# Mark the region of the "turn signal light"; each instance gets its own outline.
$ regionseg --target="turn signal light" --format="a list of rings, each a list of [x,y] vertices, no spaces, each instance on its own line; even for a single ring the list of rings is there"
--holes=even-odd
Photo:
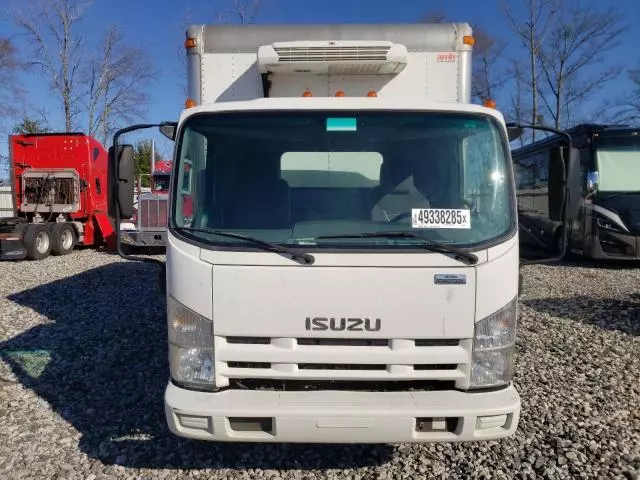
[[[490,108],[496,109],[497,105],[494,99],[485,99],[483,102],[483,106]]]

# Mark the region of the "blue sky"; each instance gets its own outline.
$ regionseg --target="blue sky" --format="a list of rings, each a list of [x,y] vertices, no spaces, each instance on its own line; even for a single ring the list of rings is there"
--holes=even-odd
[[[95,0],[83,19],[81,27],[89,42],[98,43],[106,24],[117,24],[129,41],[145,49],[154,60],[159,72],[156,80],[150,89],[151,101],[145,121],[176,120],[185,101],[176,75],[180,68],[176,51],[182,44],[184,37],[184,20],[189,10],[189,21],[193,23],[214,23],[220,13],[228,12],[232,0],[201,1]],[[263,5],[255,23],[375,23],[412,22],[420,19],[427,11],[442,11],[452,20],[478,24],[488,31],[509,41],[513,49],[515,42],[501,8],[503,0],[463,1],[377,0],[323,0],[319,2],[295,0],[263,0]],[[637,46],[640,41],[640,26],[632,20],[640,17],[640,2],[605,2],[594,0],[582,0],[582,4],[592,4],[604,8],[611,4],[624,6],[626,18],[631,22],[631,28],[622,39],[623,44],[608,54],[608,62],[622,62],[632,68],[638,61]],[[62,129],[64,124],[60,104],[48,89],[48,84],[37,74],[24,74],[20,80],[29,93],[29,102],[39,108],[46,107],[52,129]],[[625,74],[607,86],[594,101],[624,92],[630,85]],[[4,14],[0,26],[0,35],[13,37],[21,49],[27,48],[20,40],[19,33]],[[521,0],[510,0],[516,14],[522,13]],[[6,154],[6,135],[0,141],[0,154]],[[16,0],[1,0],[2,8],[14,4]],[[169,153],[167,144],[160,148]],[[6,118],[0,128],[8,126]]]

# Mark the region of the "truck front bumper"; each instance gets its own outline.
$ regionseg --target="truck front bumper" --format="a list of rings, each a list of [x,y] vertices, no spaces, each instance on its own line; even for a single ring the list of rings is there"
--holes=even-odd
[[[21,232],[15,231],[15,227],[10,225],[4,225],[0,224],[0,260],[21,260],[26,258],[26,249],[22,240],[24,235]]]
[[[154,231],[121,230],[120,235],[122,244],[141,247],[166,247],[167,235],[166,230]]]
[[[355,392],[335,391],[289,392],[231,390],[215,393],[199,392],[182,389],[169,382],[165,392],[165,412],[168,425],[172,433],[182,437],[205,440],[232,442],[342,443],[383,443],[483,441],[512,436],[518,426],[520,411],[520,397],[513,385],[497,391],[476,393],[455,391],[402,392]]]

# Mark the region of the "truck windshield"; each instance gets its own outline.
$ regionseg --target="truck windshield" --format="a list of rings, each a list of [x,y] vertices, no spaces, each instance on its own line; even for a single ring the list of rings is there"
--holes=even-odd
[[[640,141],[635,142],[625,142],[625,144],[614,144],[611,142],[596,149],[596,154],[598,173],[598,191],[603,192],[640,192]]]
[[[170,175],[157,175],[155,176],[154,177],[154,191],[167,191],[169,190],[170,180]]]
[[[515,232],[512,176],[506,141],[497,122],[490,117],[476,114],[383,111],[350,113],[330,111],[282,111],[278,112],[207,113],[195,115],[186,121],[178,139],[178,163],[171,210],[171,227],[191,240],[207,246],[252,248],[247,242],[210,233],[205,230],[234,232],[265,241],[307,249],[340,248],[391,249],[421,247],[425,240],[463,247],[478,247]],[[414,233],[424,238],[407,235],[356,235],[388,231]]]

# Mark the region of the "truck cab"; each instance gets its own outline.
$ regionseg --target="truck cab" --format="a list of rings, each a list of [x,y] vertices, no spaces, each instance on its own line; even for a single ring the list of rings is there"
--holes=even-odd
[[[0,218],[0,260],[43,260],[52,255],[58,256],[71,254],[77,245],[90,246],[111,245],[115,243],[114,227],[107,213],[107,151],[96,139],[81,132],[53,132],[36,134],[18,134],[9,136],[9,168],[12,211],[10,216]]]
[[[164,247],[166,243],[167,209],[172,166],[172,162],[165,160],[155,160],[152,165],[151,174],[138,174],[133,216],[129,221],[121,224],[122,239],[127,246],[128,252],[140,247]],[[144,175],[149,177],[149,187],[142,187]]]
[[[165,274],[170,369],[164,398],[167,424],[177,436],[215,441],[368,443],[481,441],[512,436],[520,417],[520,397],[512,381],[519,294],[518,223],[513,169],[509,147],[510,133],[499,110],[471,103],[471,58],[474,35],[468,23],[401,25],[228,26],[194,25],[187,30],[189,97],[177,123],[160,124],[160,130],[176,142],[169,204]],[[118,143],[116,134],[111,152],[113,216],[126,218],[132,212],[127,202],[133,149]]]

